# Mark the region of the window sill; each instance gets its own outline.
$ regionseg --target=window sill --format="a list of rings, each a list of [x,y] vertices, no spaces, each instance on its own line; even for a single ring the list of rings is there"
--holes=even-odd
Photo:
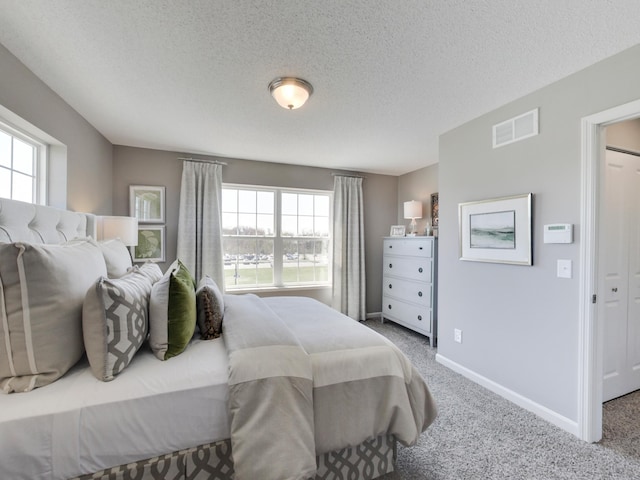
[[[277,287],[272,286],[266,287],[231,288],[225,289],[225,293],[250,293],[273,292],[288,292],[301,291],[324,290],[330,290],[333,285],[322,285],[311,284],[307,285],[301,285]]]

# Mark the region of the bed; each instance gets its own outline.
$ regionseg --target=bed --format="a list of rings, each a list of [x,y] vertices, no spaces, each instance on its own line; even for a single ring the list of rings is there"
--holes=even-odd
[[[437,411],[426,384],[404,355],[385,338],[312,299],[297,297],[260,298],[253,295],[225,295],[223,336],[205,341],[194,335],[182,353],[162,362],[145,339],[118,376],[101,382],[88,359],[89,351],[50,384],[22,393],[0,393],[0,478],[56,479],[60,478],[103,479],[152,478],[156,479],[345,478],[372,479],[394,470],[396,441],[411,446],[434,419]],[[0,199],[0,243],[68,244],[76,239],[96,236],[97,222],[95,216]],[[6,333],[11,325],[10,276],[0,263],[0,313]],[[11,356],[12,339],[0,330],[0,373]]]

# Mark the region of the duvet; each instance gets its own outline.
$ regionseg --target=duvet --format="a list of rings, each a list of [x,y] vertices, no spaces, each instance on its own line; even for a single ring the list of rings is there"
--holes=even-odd
[[[226,295],[223,333],[229,356],[229,408],[232,449],[237,479],[306,479],[314,476],[316,469],[315,456],[357,444],[384,434],[391,434],[404,445],[412,445],[436,417],[436,407],[424,380],[402,352],[385,338],[361,324],[312,299],[301,297],[260,298],[254,295]]]

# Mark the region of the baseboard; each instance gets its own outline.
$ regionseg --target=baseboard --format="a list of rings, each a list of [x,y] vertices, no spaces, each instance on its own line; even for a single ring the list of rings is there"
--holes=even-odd
[[[579,437],[578,425],[576,421],[571,420],[497,383],[447,358],[440,354],[436,354],[436,361],[445,366],[493,392],[540,417],[558,427],[578,437]]]

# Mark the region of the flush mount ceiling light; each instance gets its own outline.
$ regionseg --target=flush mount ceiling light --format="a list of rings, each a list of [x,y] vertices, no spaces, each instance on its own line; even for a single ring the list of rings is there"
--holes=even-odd
[[[269,91],[278,104],[284,108],[291,110],[301,107],[307,100],[313,92],[313,88],[311,84],[302,79],[293,77],[280,77],[273,80],[269,85]]]

